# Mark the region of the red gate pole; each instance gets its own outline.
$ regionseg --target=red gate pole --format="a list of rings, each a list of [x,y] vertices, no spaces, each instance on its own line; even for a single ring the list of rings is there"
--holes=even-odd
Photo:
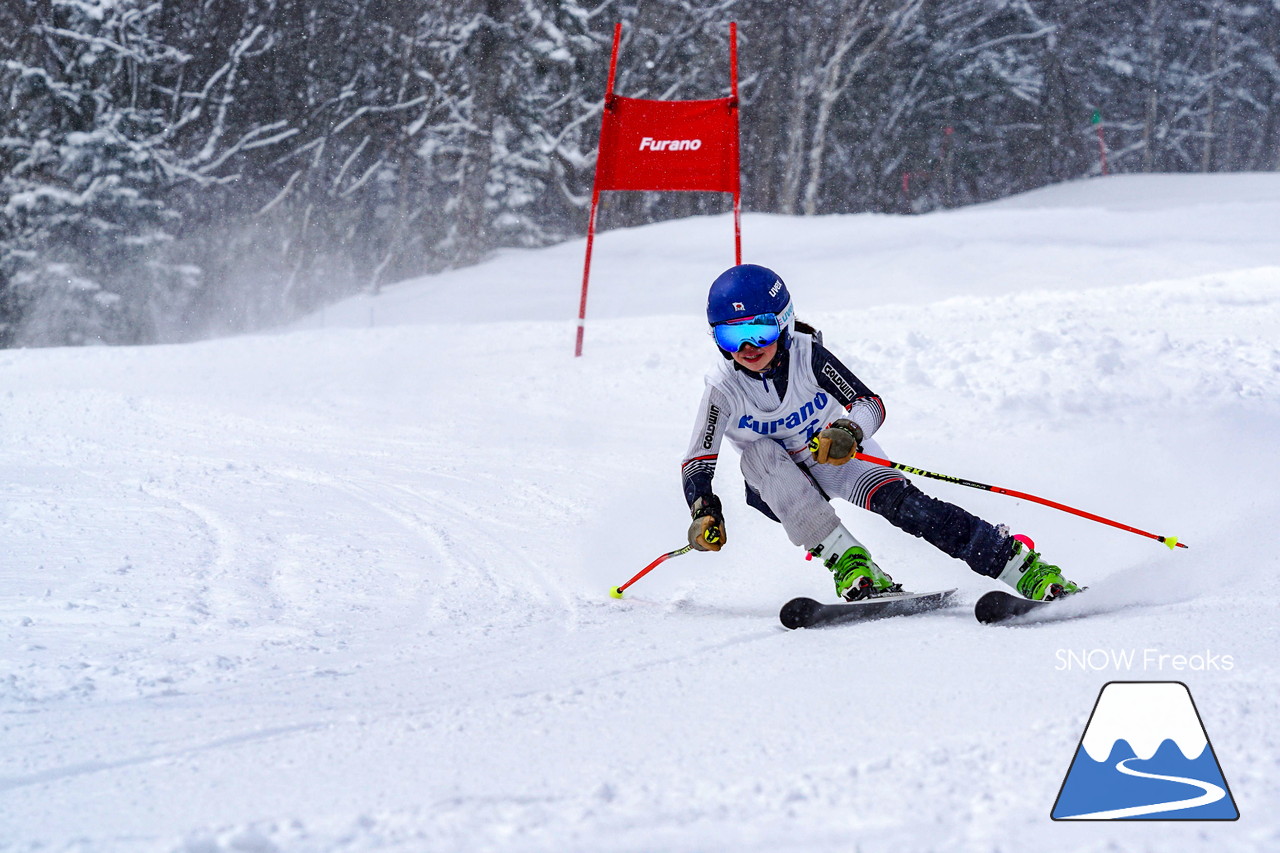
[[[733,195],[734,213],[735,247],[735,264],[739,266],[742,262],[741,235],[740,219],[741,215],[740,192],[740,158],[739,154],[740,138],[736,142],[733,153],[733,170],[735,177],[735,190]],[[730,22],[730,50],[732,109],[738,112],[739,106],[738,77],[737,34],[736,22]]]
[[[584,262],[584,271],[576,336],[575,357],[581,357],[583,349],[586,309],[590,268],[600,191],[597,187],[593,187],[592,199]],[[609,71],[602,115],[602,134],[605,121],[605,113],[612,108],[620,38],[622,23],[615,23],[614,36]]]
[[[598,192],[593,190],[585,253],[583,280],[576,334],[575,357],[581,357],[583,350],[587,298],[590,267],[599,196]]]

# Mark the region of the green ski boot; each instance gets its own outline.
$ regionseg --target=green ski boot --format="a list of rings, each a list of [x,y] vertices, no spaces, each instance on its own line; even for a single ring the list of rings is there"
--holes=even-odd
[[[853,601],[901,590],[901,585],[896,583],[875,564],[866,548],[847,531],[841,524],[833,532],[809,552],[810,557],[818,557],[832,573],[837,595],[847,601]]]
[[[1042,560],[1039,553],[1034,550],[1034,543],[1026,536],[1020,534],[1013,537],[1013,549],[1011,557],[997,579],[1012,587],[1020,594],[1027,598],[1037,600],[1049,600],[1080,591],[1081,587],[1063,577],[1060,568]]]

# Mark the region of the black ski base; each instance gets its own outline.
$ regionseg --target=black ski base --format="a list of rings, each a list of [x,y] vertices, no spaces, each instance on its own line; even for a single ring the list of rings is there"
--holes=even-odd
[[[1053,605],[1075,595],[1046,600],[1034,600],[1012,593],[998,590],[989,592],[980,597],[975,606],[975,619],[984,624],[994,624],[1032,613]]]
[[[870,598],[854,602],[825,604],[806,597],[795,598],[783,606],[779,615],[781,623],[789,629],[808,628],[850,621],[861,621],[922,612],[943,607],[955,593],[955,589],[923,593],[907,593]]]

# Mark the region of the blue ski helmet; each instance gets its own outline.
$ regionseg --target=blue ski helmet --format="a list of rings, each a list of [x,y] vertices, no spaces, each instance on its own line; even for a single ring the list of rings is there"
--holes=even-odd
[[[714,280],[708,294],[707,319],[710,326],[763,314],[774,314],[781,329],[781,342],[784,349],[788,349],[795,322],[794,311],[789,293],[783,280],[771,269],[753,264],[741,264],[728,269]]]

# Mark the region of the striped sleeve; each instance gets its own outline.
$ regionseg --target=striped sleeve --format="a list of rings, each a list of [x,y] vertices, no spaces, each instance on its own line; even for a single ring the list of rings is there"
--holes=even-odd
[[[712,485],[719,450],[730,414],[727,398],[715,388],[708,385],[701,400],[689,446],[681,466],[683,489],[687,504],[691,507],[698,498],[713,494]]]
[[[817,339],[813,346],[813,370],[820,387],[843,405],[848,413],[848,417],[862,429],[864,437],[871,437],[885,421],[885,411],[881,397],[874,393]]]

